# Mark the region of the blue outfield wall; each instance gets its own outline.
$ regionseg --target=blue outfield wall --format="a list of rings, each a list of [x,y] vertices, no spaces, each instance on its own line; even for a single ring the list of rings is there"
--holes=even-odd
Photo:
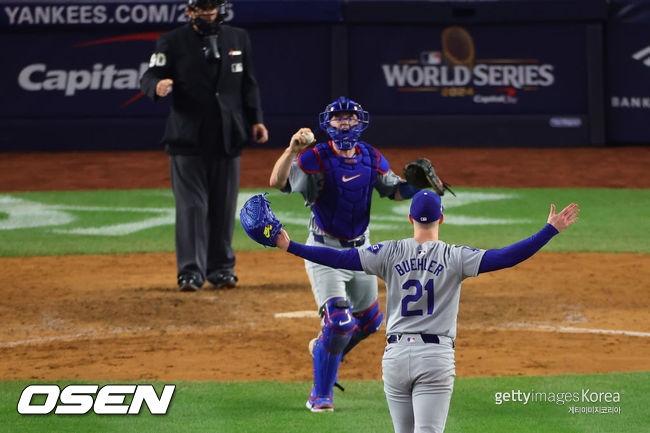
[[[649,96],[646,64],[645,47],[650,48],[647,32],[642,32],[647,7],[630,12],[621,1],[609,5],[603,0],[535,0],[438,2],[362,0],[235,0],[228,21],[249,29],[267,124],[271,135],[269,146],[285,146],[292,132],[304,125],[317,130],[317,114],[330,101],[343,93],[362,103],[371,114],[371,126],[364,137],[379,146],[567,146],[627,142],[649,142],[648,111],[643,102]],[[183,1],[103,1],[93,2],[0,2],[0,36],[8,62],[0,74],[0,150],[161,149],[160,140],[169,102],[154,103],[141,95],[138,84],[159,34],[186,22]],[[635,80],[626,79],[633,69]],[[620,52],[619,45],[631,52]]]

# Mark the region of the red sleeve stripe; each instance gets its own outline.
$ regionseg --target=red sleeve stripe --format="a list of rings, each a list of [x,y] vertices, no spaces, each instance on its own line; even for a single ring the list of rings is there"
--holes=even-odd
[[[323,164],[317,148],[315,147],[314,146],[313,150],[316,157],[317,158],[320,169],[320,171],[324,173],[325,172]]]
[[[387,171],[382,171],[380,168],[381,159],[381,155],[379,151],[375,148],[371,146],[375,152],[377,156],[377,171],[382,174],[386,174],[388,173],[390,169],[386,170]]]

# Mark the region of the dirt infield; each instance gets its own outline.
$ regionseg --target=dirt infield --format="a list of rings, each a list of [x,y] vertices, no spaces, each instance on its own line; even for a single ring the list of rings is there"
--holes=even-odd
[[[175,255],[170,254],[46,257],[0,259],[1,300],[0,375],[2,379],[43,379],[78,378],[98,380],[311,380],[311,364],[306,344],[318,331],[315,307],[301,259],[275,251],[238,252],[239,288],[232,290],[202,290],[196,293],[179,293],[175,287]],[[650,347],[647,279],[650,274],[650,254],[605,254],[543,253],[513,269],[487,274],[463,283],[457,343],[457,371],[459,376],[524,375],[650,370]],[[416,156],[429,156],[452,185],[473,186],[650,188],[647,168],[650,164],[650,149],[641,147],[606,149],[442,149],[383,150],[396,168]],[[3,154],[0,159],[1,187],[2,191],[116,188],[169,188],[167,160],[162,152]],[[379,332],[350,354],[341,370],[341,380],[379,379],[383,341]],[[264,187],[271,168],[267,164],[279,154],[277,149],[246,152],[243,158],[242,187]],[[308,311],[305,318],[275,318],[276,313]],[[626,331],[619,334],[602,333],[597,330]],[[385,291],[380,288],[382,304]]]
[[[650,188],[650,178],[647,173],[650,162],[650,147],[633,147],[601,148],[502,148],[495,149],[477,148],[387,148],[381,150],[398,174],[406,163],[418,157],[427,157],[434,163],[443,178],[452,185],[472,187],[569,187],[626,188]],[[168,158],[162,151],[142,151],[136,152],[14,153],[0,153],[1,191],[125,189],[170,187]],[[271,169],[281,149],[247,149],[242,156],[241,187],[266,187]]]

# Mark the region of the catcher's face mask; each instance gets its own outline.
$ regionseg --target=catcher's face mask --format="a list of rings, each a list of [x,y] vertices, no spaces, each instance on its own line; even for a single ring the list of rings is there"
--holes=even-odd
[[[320,128],[328,133],[332,140],[340,150],[348,150],[353,148],[356,144],[363,130],[367,128],[369,121],[369,116],[368,112],[363,110],[359,104],[345,97],[342,97],[327,106],[324,112],[320,113],[319,118]]]
[[[338,113],[332,116],[331,120],[329,122],[330,126],[339,129],[348,130],[355,126],[359,125],[360,123],[356,114],[352,113],[345,113],[341,112],[343,113]]]

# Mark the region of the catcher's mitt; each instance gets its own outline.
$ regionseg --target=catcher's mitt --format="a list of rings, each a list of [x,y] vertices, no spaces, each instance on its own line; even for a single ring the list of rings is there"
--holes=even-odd
[[[270,206],[270,202],[265,198],[266,192],[264,195],[260,194],[255,195],[246,201],[240,212],[240,218],[242,226],[251,239],[263,245],[274,247],[276,244],[276,239],[281,230],[282,225],[274,214]]]
[[[423,158],[416,159],[418,160],[407,163],[403,171],[404,177],[409,184],[419,188],[426,189],[432,188],[438,195],[442,196],[446,190],[455,196],[455,193],[451,190],[449,185],[438,177],[430,160]]]

